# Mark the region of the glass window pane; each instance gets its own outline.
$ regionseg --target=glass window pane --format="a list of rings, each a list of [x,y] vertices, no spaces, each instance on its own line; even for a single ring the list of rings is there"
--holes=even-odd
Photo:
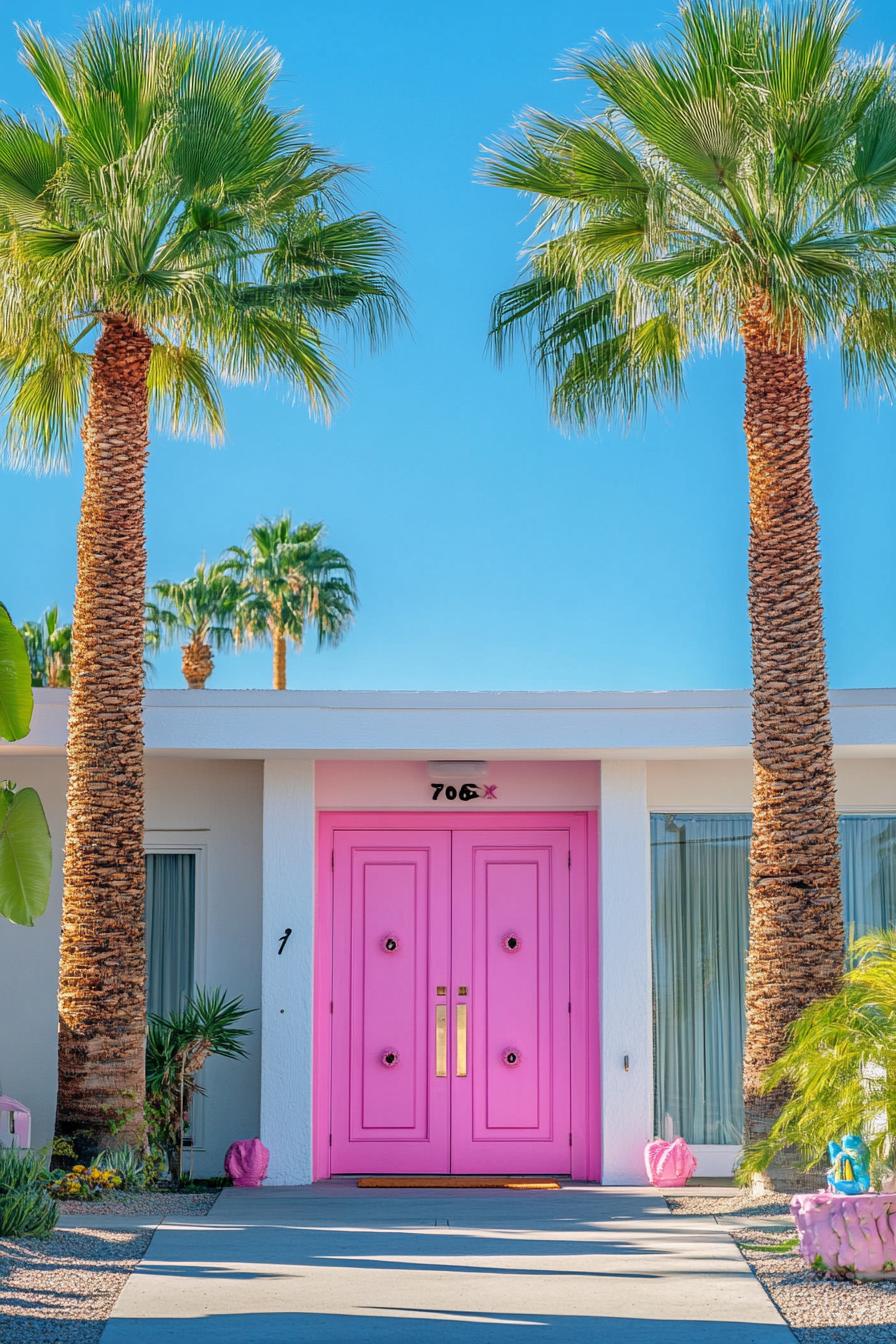
[[[146,858],[146,940],[147,962],[147,1013],[166,1016],[178,1008],[193,989],[195,921],[195,855],[191,853],[147,853]]]
[[[655,1096],[655,1131],[664,1136],[669,1130],[697,1143],[740,1143],[742,1121],[741,1070],[744,1031],[744,980],[748,919],[748,865],[751,822],[749,815],[660,814],[651,817],[653,917]],[[851,814],[839,817],[845,943],[874,929],[896,927],[896,816]]]
[[[893,927],[896,922],[896,817],[876,815],[844,815],[839,818],[845,935],[847,945],[854,939],[874,930]]]
[[[662,1136],[681,1135],[691,1143],[738,1144],[742,1131],[742,1063],[744,1032],[744,968],[748,929],[747,899],[750,819],[748,815],[663,814],[651,818],[653,921],[655,1105],[656,1132]]]

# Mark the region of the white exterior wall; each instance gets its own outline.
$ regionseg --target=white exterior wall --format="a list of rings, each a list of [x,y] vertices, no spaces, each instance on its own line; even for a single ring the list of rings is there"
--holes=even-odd
[[[285,756],[264,762],[263,847],[264,895],[262,954],[262,1027],[261,1136],[271,1153],[267,1183],[277,1185],[310,1184],[312,1170],[313,984],[315,849],[314,762]],[[280,954],[277,950],[287,927],[293,931]]]
[[[196,1173],[220,1172],[224,1150],[233,1139],[261,1134],[272,1150],[272,1183],[310,1179],[311,1140],[314,809],[445,808],[431,799],[425,760],[455,757],[487,760],[499,797],[468,804],[469,809],[600,809],[602,1102],[604,1181],[642,1182],[641,1149],[652,1130],[649,812],[750,810],[749,699],[739,691],[637,695],[560,694],[528,695],[151,692],[147,698],[147,844],[201,849],[206,889],[198,893],[197,961],[205,984],[222,986],[257,1009],[247,1062],[211,1061]],[[49,913],[31,930],[0,923],[0,972],[5,1017],[0,1028],[0,1089],[22,1097],[34,1110],[36,1144],[50,1139],[55,1105],[56,984],[64,811],[64,691],[38,692],[34,730],[26,743],[0,747],[3,774],[39,788],[48,814],[57,854]],[[896,813],[896,692],[837,692],[833,694],[839,810]],[[701,1172],[729,1171],[732,1149],[698,1150]],[[276,948],[286,926],[294,930],[282,958]]]
[[[196,929],[197,964],[203,965],[206,985],[221,985],[231,995],[241,994],[249,1008],[260,1008],[261,841],[262,765],[252,761],[148,759],[146,786],[147,844],[162,834],[168,846],[179,832],[187,848],[201,842],[205,852],[206,893],[197,892],[197,908],[207,910],[205,926]],[[12,757],[7,753],[2,772],[39,790],[48,815],[54,846],[53,888],[48,912],[30,929],[0,921],[0,983],[5,1007],[0,1039],[0,1089],[26,1102],[33,1112],[33,1143],[39,1147],[52,1139],[56,1094],[57,973],[61,901],[61,866],[64,830],[65,767],[63,758]],[[255,1012],[246,1023],[252,1030],[246,1061],[210,1060],[201,1079],[208,1093],[199,1117],[201,1148],[194,1154],[196,1175],[219,1174],[227,1146],[234,1139],[259,1134],[260,1013]]]
[[[601,1043],[602,1181],[614,1185],[646,1184],[643,1147],[652,1134],[652,1034],[649,813],[647,803],[647,764],[642,761],[609,761],[601,766],[600,857],[600,1017]]]

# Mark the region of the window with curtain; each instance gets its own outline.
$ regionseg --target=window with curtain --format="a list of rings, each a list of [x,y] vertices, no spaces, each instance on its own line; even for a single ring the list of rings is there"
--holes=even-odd
[[[147,1013],[165,1017],[180,1007],[194,987],[195,903],[196,857],[194,853],[175,853],[151,852],[146,854],[146,932],[147,972]]]
[[[744,1034],[744,977],[748,924],[748,868],[751,821],[749,814],[660,814],[651,816],[654,1002],[655,1122],[657,1134],[676,1133],[695,1143],[738,1144],[742,1133],[741,1071]],[[896,816],[850,814],[839,817],[845,942],[874,929],[896,925]]]

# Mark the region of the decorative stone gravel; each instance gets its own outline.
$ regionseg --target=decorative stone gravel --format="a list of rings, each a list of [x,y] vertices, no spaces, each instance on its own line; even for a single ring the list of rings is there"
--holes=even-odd
[[[747,1249],[741,1244],[742,1253],[801,1344],[892,1344],[896,1337],[896,1282],[860,1283],[819,1278],[806,1266],[796,1252],[772,1253]],[[740,1244],[743,1236],[739,1233],[734,1239]]]
[[[705,1196],[681,1196],[665,1195],[666,1202],[673,1213],[688,1215],[704,1215],[709,1214],[718,1216],[741,1215],[746,1214],[761,1218],[785,1214],[789,1215],[789,1195],[779,1200],[766,1199],[758,1201],[745,1190],[734,1195],[728,1194],[713,1196],[709,1193]]]
[[[683,1197],[665,1196],[672,1213],[683,1215],[711,1215],[722,1221],[736,1217],[737,1225],[730,1233],[767,1293],[793,1331],[800,1344],[893,1344],[896,1339],[896,1282],[861,1283],[821,1278],[805,1265],[795,1248],[785,1252],[760,1249],[793,1240],[797,1234],[791,1218],[778,1229],[770,1229],[767,1220],[789,1212],[789,1199],[757,1201],[746,1192],[714,1197],[708,1191],[706,1196]]]
[[[101,1228],[56,1230],[48,1240],[0,1238],[0,1343],[5,1344],[97,1344],[116,1300],[129,1274],[145,1253],[153,1230],[123,1231]]]
[[[99,1216],[162,1218],[166,1216],[201,1216],[207,1214],[217,1199],[219,1190],[192,1193],[140,1192],[119,1192],[96,1201],[65,1200],[59,1202],[60,1213],[91,1218]]]
[[[0,1238],[0,1344],[96,1344],[126,1279],[146,1252],[154,1229],[121,1230],[101,1227],[102,1217],[145,1217],[155,1223],[167,1216],[207,1216],[219,1194],[217,1190],[198,1193],[122,1192],[95,1202],[60,1201],[60,1211],[84,1219],[84,1227],[57,1229],[48,1240]]]

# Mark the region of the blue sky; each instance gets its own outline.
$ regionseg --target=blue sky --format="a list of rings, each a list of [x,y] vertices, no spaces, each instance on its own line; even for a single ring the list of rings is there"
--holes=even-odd
[[[457,0],[448,8],[407,0],[341,0],[326,4],[161,4],[164,14],[253,26],[284,53],[283,100],[304,107],[313,138],[365,169],[356,204],[384,212],[403,238],[401,278],[412,299],[412,327],[376,357],[348,355],[351,396],[327,429],[264,389],[227,390],[228,436],[224,448],[155,439],[148,476],[149,579],[184,577],[202,555],[212,559],[263,513],[327,520],[331,542],[351,555],[363,601],[356,624],[340,648],[290,659],[291,687],[636,689],[745,686],[749,680],[746,574],[747,506],[740,361],[734,356],[693,366],[684,404],[650,416],[644,428],[565,438],[549,423],[544,393],[521,359],[498,371],[484,348],[490,297],[516,277],[516,255],[525,235],[522,201],[472,180],[480,144],[528,104],[573,114],[584,96],[583,86],[556,77],[557,57],[604,27],[620,38],[649,38],[672,6],[640,0],[621,6],[575,0]],[[837,687],[896,682],[895,409],[844,409],[836,359],[813,361],[815,482],[822,519],[825,604],[831,681]],[[81,474],[77,452],[69,475],[38,479],[2,470],[0,505],[5,557],[2,598],[21,621],[54,602],[71,612]],[[37,94],[17,58],[11,24],[0,47],[0,90],[8,107],[31,110]],[[212,686],[268,686],[269,655],[263,650],[219,657]],[[896,39],[887,0],[868,0],[852,35],[857,48]],[[72,33],[81,10],[49,2],[19,11],[56,34]],[[178,653],[159,657],[153,685],[179,685]]]

